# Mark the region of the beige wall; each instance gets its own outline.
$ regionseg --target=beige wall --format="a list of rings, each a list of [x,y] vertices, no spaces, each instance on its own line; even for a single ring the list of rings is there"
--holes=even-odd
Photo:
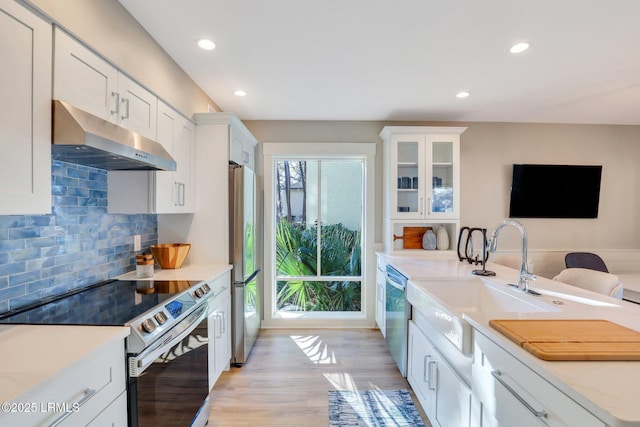
[[[135,20],[117,0],[27,0],[30,4],[68,31],[87,44],[116,66],[189,118],[196,112],[206,112],[209,104],[217,111],[220,111],[219,107],[207,96]]]
[[[640,249],[640,178],[636,165],[640,157],[640,126],[556,125],[546,124],[475,123],[324,122],[286,121],[244,121],[247,126],[260,142],[378,142],[377,161],[381,167],[381,143],[378,135],[384,125],[446,125],[469,126],[461,138],[461,224],[488,228],[490,233],[502,221],[507,218],[512,163],[601,164],[603,169],[599,215],[598,219],[521,219],[529,234],[529,249],[544,251],[559,251],[579,249],[600,250],[617,250]],[[519,247],[519,237],[516,230],[506,230],[500,240],[499,250],[507,250]],[[381,197],[377,197],[376,241],[381,241]],[[381,174],[377,175],[376,194],[380,196],[382,189]]]

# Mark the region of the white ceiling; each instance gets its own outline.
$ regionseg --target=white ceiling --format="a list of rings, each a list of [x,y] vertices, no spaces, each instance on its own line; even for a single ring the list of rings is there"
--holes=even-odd
[[[621,124],[640,124],[640,0],[195,0],[119,0],[142,25],[224,111],[236,113],[242,119],[285,120],[367,120],[484,121]],[[532,48],[516,56],[507,51],[512,43],[527,40]],[[201,37],[211,38],[218,45],[214,51],[202,51],[194,42]],[[472,93],[467,99],[458,99],[455,95],[463,89]],[[249,94],[241,98],[232,93],[241,88]]]

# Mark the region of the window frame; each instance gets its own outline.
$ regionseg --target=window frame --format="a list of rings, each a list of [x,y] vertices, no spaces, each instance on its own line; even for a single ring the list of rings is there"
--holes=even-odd
[[[375,323],[375,264],[374,255],[375,195],[375,165],[376,143],[263,143],[264,199],[264,280],[263,292],[264,312],[263,327],[275,327],[373,327]],[[363,212],[361,238],[361,260],[362,264],[361,277],[349,276],[344,278],[353,281],[359,281],[361,285],[361,311],[355,312],[293,312],[277,311],[277,280],[274,264],[275,254],[275,223],[276,219],[275,198],[276,185],[274,181],[276,162],[280,160],[332,160],[363,160]],[[340,279],[344,276],[306,276],[299,279],[320,281]]]

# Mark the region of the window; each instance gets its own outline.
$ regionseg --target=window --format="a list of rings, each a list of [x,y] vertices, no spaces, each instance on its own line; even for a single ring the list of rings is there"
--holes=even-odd
[[[363,184],[364,160],[321,159],[313,160],[276,159],[274,181],[276,221],[275,226],[275,268],[277,285],[276,292],[277,310],[293,312],[318,311],[361,311],[362,265],[361,237],[363,220]]]
[[[267,143],[262,145],[264,160],[263,167],[264,187],[264,296],[265,306],[263,323],[264,327],[328,327],[337,326],[370,327],[375,326],[375,279],[367,280],[368,266],[375,266],[373,238],[375,220],[373,191],[374,185],[375,143]]]

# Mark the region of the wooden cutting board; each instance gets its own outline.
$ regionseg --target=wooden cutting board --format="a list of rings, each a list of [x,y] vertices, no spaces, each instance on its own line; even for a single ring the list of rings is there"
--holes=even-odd
[[[607,320],[591,319],[567,319],[531,320],[510,319],[506,320],[493,320],[489,321],[489,325],[540,359],[555,361],[563,360],[567,361],[606,360],[640,360],[640,333]]]
[[[403,249],[423,249],[422,242],[423,235],[425,234],[429,227],[403,227],[403,236],[398,236],[394,235],[394,240],[403,239]]]

